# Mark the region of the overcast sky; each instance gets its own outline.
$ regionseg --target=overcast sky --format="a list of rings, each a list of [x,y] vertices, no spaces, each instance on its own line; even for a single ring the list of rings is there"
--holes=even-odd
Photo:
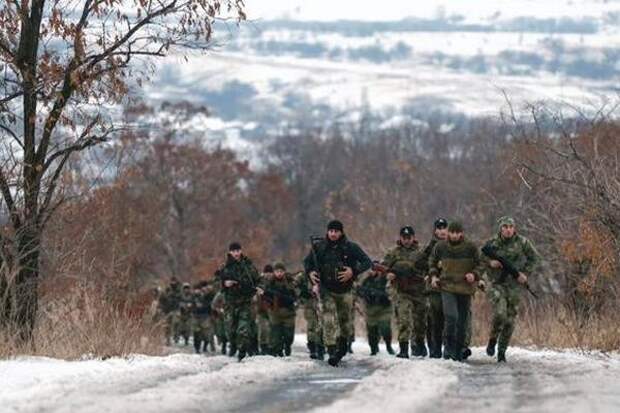
[[[405,0],[245,0],[249,19],[271,19],[285,17],[302,20],[336,20],[340,19],[361,20],[396,20],[408,16],[431,17],[441,14],[460,14],[468,16],[487,17],[494,15],[498,12],[505,17],[520,15],[537,15],[541,17],[563,15],[573,15],[578,16],[586,12],[597,12],[602,9],[608,9],[612,3],[618,8],[619,0],[458,0],[429,0],[423,1]]]

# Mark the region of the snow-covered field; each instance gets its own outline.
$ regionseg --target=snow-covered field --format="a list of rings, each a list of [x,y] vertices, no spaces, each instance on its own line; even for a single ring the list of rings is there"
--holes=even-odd
[[[135,356],[125,359],[75,361],[71,362],[42,358],[22,358],[0,361],[0,412],[252,412],[297,411],[340,412],[345,411],[366,412],[459,411],[468,412],[536,411],[563,412],[612,412],[620,410],[620,394],[617,389],[620,378],[620,356],[584,355],[573,352],[540,351],[517,349],[510,351],[508,365],[498,365],[478,348],[468,363],[462,364],[440,360],[400,360],[385,354],[372,358],[367,356],[367,349],[363,342],[357,341],[354,355],[346,358],[343,367],[334,370],[323,363],[308,360],[303,348],[304,336],[298,336],[294,356],[287,358],[255,357],[239,363],[224,356],[204,356],[182,353],[161,357]]]

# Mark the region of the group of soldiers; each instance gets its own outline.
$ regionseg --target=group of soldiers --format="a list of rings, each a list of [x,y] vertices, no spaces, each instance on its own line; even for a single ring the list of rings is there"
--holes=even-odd
[[[489,356],[497,355],[498,362],[505,362],[507,349],[513,333],[523,288],[528,286],[528,278],[537,268],[540,257],[530,241],[517,232],[514,219],[504,216],[497,221],[497,233],[480,247],[466,237],[462,223],[439,218],[434,223],[431,239],[422,247],[410,225],[401,228],[396,246],[388,251],[382,260],[373,262],[359,245],[347,239],[342,222],[335,220],[329,222],[325,237],[312,237],[310,251],[303,261],[304,271],[288,273],[284,264],[267,265],[260,274],[239,243],[230,244],[225,264],[218,270],[212,282],[203,282],[191,288],[187,283],[181,287],[174,279],[160,299],[160,310],[167,316],[168,336],[187,341],[193,331],[195,351],[214,350],[214,335],[223,351],[240,359],[256,354],[290,356],[295,330],[296,309],[302,308],[307,327],[307,346],[311,358],[323,360],[327,353],[329,365],[338,366],[346,354],[352,352],[351,344],[355,337],[354,318],[360,301],[363,305],[371,356],[378,353],[380,339],[384,340],[388,353],[395,354],[392,348],[392,319],[396,320],[400,358],[419,357],[442,358],[463,361],[471,355],[470,345],[472,320],[471,299],[478,290],[486,294],[493,310],[492,326],[486,351]]]

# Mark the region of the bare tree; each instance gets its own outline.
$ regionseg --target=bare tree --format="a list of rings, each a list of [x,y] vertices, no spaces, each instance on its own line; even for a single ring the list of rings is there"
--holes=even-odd
[[[0,6],[0,116],[0,134],[3,146],[0,167],[0,188],[10,227],[1,236],[9,241],[8,253],[12,256],[16,274],[14,295],[15,303],[12,314],[23,339],[30,340],[39,303],[37,290],[39,270],[41,236],[46,223],[64,199],[59,190],[64,168],[72,155],[104,142],[119,130],[106,111],[109,106],[121,102],[126,96],[133,82],[138,85],[148,77],[149,62],[174,50],[203,49],[209,47],[215,18],[245,19],[243,0],[5,0]]]

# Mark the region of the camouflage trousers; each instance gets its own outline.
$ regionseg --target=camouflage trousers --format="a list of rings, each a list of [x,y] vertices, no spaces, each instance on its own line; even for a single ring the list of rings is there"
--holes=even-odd
[[[398,330],[398,342],[407,342],[411,339],[417,343],[424,343],[426,336],[426,326],[427,308],[426,295],[422,292],[415,294],[401,293],[399,292],[397,300],[398,310],[398,316],[397,320]]]
[[[368,335],[368,340],[370,345],[373,346],[379,343],[380,339],[383,338],[387,342],[391,342],[391,338],[392,334],[391,327],[392,314],[393,310],[391,305],[387,306],[375,305],[366,305],[366,327]]]
[[[190,314],[181,314],[178,321],[177,328],[177,332],[176,337],[181,336],[187,343],[192,332],[192,318]]]
[[[178,331],[179,319],[180,315],[178,311],[173,311],[166,314],[165,319],[165,329],[166,339],[168,340],[172,337],[174,337],[175,341],[177,340],[179,335]]]
[[[217,338],[219,344],[221,344],[227,341],[225,323],[225,319],[223,315],[219,314],[214,318],[214,331]]]
[[[295,322],[296,314],[294,309],[279,309],[277,310],[270,311],[269,318],[271,326],[271,347],[274,354],[279,355],[283,353],[288,356],[290,352],[294,340],[295,328]]]
[[[322,303],[321,314],[321,318],[323,329],[323,342],[325,346],[335,346],[339,337],[346,339],[350,338],[352,334],[351,327],[351,318],[353,303],[353,295],[351,292],[343,293],[335,293],[327,291],[321,294]]]
[[[269,346],[271,339],[271,328],[269,314],[259,313],[257,317],[258,339],[259,345],[262,348]]]
[[[225,307],[225,317],[226,329],[228,341],[235,344],[239,350],[248,351],[252,349],[253,340],[256,329],[255,323],[250,302],[238,302],[234,303],[227,303]]]
[[[192,322],[193,326],[193,330],[194,344],[196,351],[200,351],[202,346],[202,350],[206,350],[208,344],[212,352],[215,348],[214,331],[215,333],[214,323],[212,317],[205,317],[197,318],[195,317]]]
[[[521,298],[521,291],[517,288],[500,285],[492,285],[489,289],[487,296],[491,304],[493,311],[493,318],[490,338],[497,340],[498,346],[498,351],[504,351],[507,349],[514,330]]]
[[[322,343],[322,332],[318,312],[317,304],[316,300],[312,299],[305,303],[303,307],[303,311],[304,317],[306,321],[306,327],[307,341],[311,343]]]

